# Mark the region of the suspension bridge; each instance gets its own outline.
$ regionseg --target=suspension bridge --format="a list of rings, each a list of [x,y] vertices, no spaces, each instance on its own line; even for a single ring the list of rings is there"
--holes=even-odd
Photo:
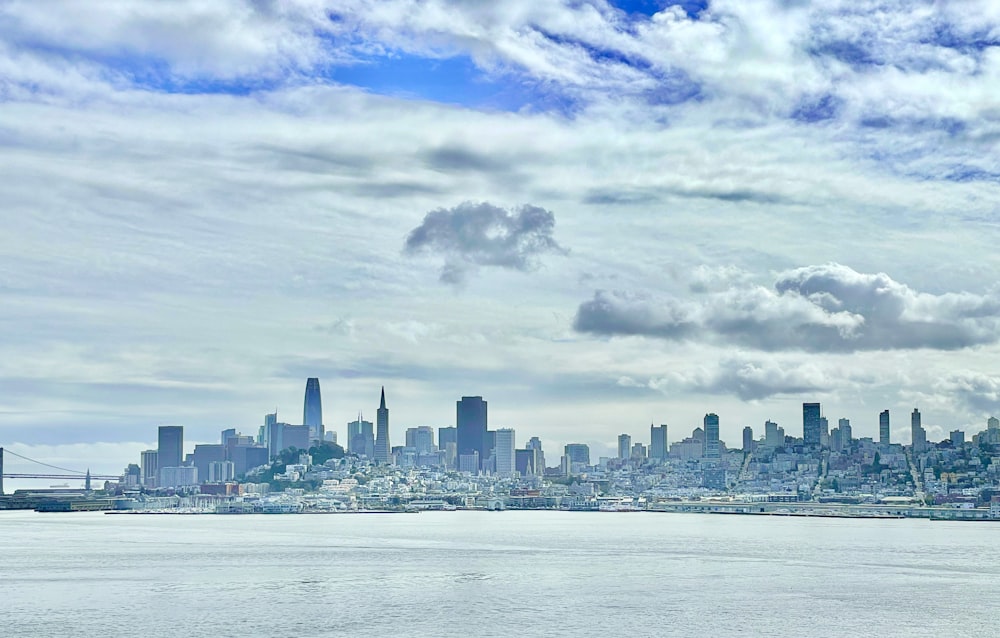
[[[90,474],[89,470],[82,471],[58,466],[34,459],[0,447],[0,496],[4,495],[3,483],[4,479],[35,479],[58,480],[85,480],[86,489],[90,489],[91,480],[103,481],[108,480],[119,480],[121,476],[99,475]],[[40,471],[33,473],[7,473],[4,469],[4,457],[6,453],[10,455],[51,470],[57,470],[62,473],[56,473],[49,471]]]

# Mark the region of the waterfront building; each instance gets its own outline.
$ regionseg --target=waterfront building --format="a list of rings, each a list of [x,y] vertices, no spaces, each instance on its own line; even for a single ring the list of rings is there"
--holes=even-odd
[[[498,475],[505,476],[513,475],[516,470],[515,439],[515,430],[510,428],[502,428],[496,430],[495,439],[494,458],[495,470]]]
[[[618,458],[621,459],[626,460],[630,458],[631,454],[632,443],[631,436],[623,433],[618,436]]]
[[[166,488],[177,488],[198,485],[198,472],[196,467],[192,466],[181,466],[179,467],[166,467],[160,468],[160,483],[157,487]]]
[[[376,425],[375,454],[374,459],[376,462],[389,464],[390,460],[389,421],[389,412],[386,406],[385,398],[384,385],[381,390],[380,405],[377,412]]]
[[[183,457],[183,426],[160,426],[158,429],[158,438],[157,459],[158,467],[178,467],[182,465]]]
[[[810,447],[820,447],[822,426],[821,419],[821,407],[820,403],[802,403],[803,417],[803,445]]]
[[[668,453],[668,426],[664,424],[655,427],[651,422],[650,429],[650,435],[649,458],[660,461],[666,458]]]
[[[306,384],[304,398],[303,419],[302,423],[309,428],[309,433],[310,441],[322,442],[324,439],[324,430],[322,412],[322,404],[319,378],[308,378]]]
[[[475,454],[478,462],[484,461],[488,452],[486,448],[486,435],[488,422],[487,403],[481,396],[463,396],[456,404],[457,451],[461,468],[462,457]]]
[[[716,460],[720,458],[719,418],[715,413],[710,413],[705,415],[703,422],[704,426],[704,437],[703,458],[710,460]]]
[[[888,409],[881,411],[879,418],[879,443],[883,446],[890,446],[890,414]]]

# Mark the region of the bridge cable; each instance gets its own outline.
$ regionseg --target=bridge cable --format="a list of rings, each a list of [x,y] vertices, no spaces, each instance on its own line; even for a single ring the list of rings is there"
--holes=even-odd
[[[69,472],[85,476],[86,472],[75,470],[54,465],[43,462],[24,456],[12,451],[8,448],[4,448],[4,453],[9,454],[34,463],[51,468]]]

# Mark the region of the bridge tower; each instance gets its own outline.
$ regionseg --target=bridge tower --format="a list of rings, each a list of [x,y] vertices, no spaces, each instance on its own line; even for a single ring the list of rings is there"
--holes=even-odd
[[[89,492],[92,491],[91,488],[91,476],[89,468],[88,468],[86,472],[85,483],[85,491]]]
[[[3,483],[3,478],[4,468],[3,470],[4,462],[3,464],[4,456],[4,451],[2,447],[0,447],[0,496],[4,496]]]

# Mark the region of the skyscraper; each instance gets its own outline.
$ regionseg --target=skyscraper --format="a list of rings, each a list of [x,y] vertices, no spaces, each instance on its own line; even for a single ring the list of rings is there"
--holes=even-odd
[[[703,455],[707,460],[719,459],[721,455],[720,449],[719,426],[719,418],[715,413],[710,413],[705,415],[703,422],[704,426],[704,432]]]
[[[487,402],[483,400],[481,396],[464,396],[456,403],[456,419],[458,452],[459,458],[477,453],[479,464],[483,462],[488,453],[486,449],[486,434],[488,418],[487,413]]]
[[[926,432],[921,424],[921,415],[918,409],[914,408],[911,417],[911,448],[914,453],[919,453],[924,451],[926,447]]]
[[[318,378],[307,378],[304,399],[303,425],[309,426],[309,436],[311,441],[317,441],[322,442],[324,439],[324,434],[320,385]]]
[[[841,432],[842,447],[847,447],[851,444],[853,436],[850,420],[846,418],[841,418],[838,422],[838,426]]]
[[[347,423],[348,437],[347,443],[349,453],[367,457],[369,459],[374,459],[374,431],[372,422],[363,420],[363,415],[359,413],[358,420]]]
[[[412,428],[408,428],[405,433],[405,443],[406,447],[415,449],[417,455],[423,455],[430,454],[435,450],[434,439],[434,429],[428,426],[419,426]]]
[[[544,455],[542,448],[542,443],[538,437],[531,437],[526,445],[526,449],[537,451],[537,456],[535,460],[535,469],[537,474],[541,475],[544,471],[545,464]]]
[[[590,465],[590,452],[588,444],[576,443],[571,443],[564,446],[564,454],[570,463],[580,463],[586,465]]]
[[[183,458],[183,426],[160,426],[158,429],[158,437],[157,460],[159,468],[170,467],[181,467]]]
[[[494,450],[496,471],[497,475],[510,476],[516,471],[515,444],[515,430],[510,428],[501,428],[496,431],[495,446]]]
[[[886,446],[890,445],[890,414],[888,409],[881,411],[879,418],[879,444]]]
[[[805,446],[818,447],[821,445],[821,408],[820,403],[803,403],[803,442]]]
[[[752,451],[754,441],[753,436],[753,431],[752,427],[748,425],[744,427],[743,432],[743,452],[748,453]]]
[[[140,455],[141,463],[142,485],[148,488],[153,488],[157,486],[158,468],[158,454],[157,450],[143,450]]]
[[[660,460],[667,458],[668,448],[668,430],[667,425],[654,426],[651,422],[650,429],[650,439],[649,456],[651,459]]]
[[[377,412],[376,427],[375,454],[375,461],[382,463],[389,463],[390,459],[389,426],[389,412],[386,406],[385,400],[384,385],[381,391],[380,406]]]
[[[618,459],[630,460],[632,444],[631,436],[623,433],[618,436]]]

